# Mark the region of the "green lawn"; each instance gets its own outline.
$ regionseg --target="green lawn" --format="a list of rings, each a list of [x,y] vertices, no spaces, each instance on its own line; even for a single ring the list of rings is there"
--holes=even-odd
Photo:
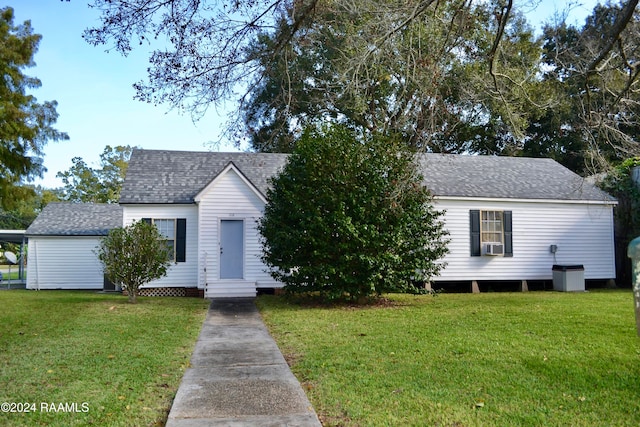
[[[141,298],[137,305],[127,304],[127,298],[119,295],[76,291],[41,291],[11,290],[0,293],[0,402],[15,403],[10,409],[19,410],[29,409],[29,413],[8,413],[4,404],[0,416],[0,425],[21,426],[163,426],[208,308],[208,300],[192,298]]]
[[[438,296],[391,296],[392,303],[374,307],[302,307],[288,303],[282,297],[264,296],[257,299],[261,313],[325,425],[356,426],[477,426],[640,426],[640,340],[636,333],[631,291],[600,291],[584,293],[531,292],[525,293],[446,294]]]

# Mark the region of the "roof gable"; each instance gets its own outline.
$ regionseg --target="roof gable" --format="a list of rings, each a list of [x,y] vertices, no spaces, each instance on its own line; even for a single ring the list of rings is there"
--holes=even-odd
[[[276,174],[286,163],[287,154],[259,153],[236,153],[194,152],[155,150],[143,150],[135,149],[132,154],[121,193],[120,204],[195,204],[195,198],[231,163],[251,185],[265,196],[268,186],[268,179]]]
[[[242,172],[236,167],[232,161],[216,176],[215,178],[200,191],[198,193],[194,198],[194,202],[199,202],[225,175],[231,171],[235,172],[244,184],[264,203],[266,203],[266,197],[259,189],[254,186],[252,182],[247,179]]]
[[[534,158],[439,154],[429,154],[417,155],[425,186],[437,197],[547,200],[615,202],[615,199],[578,175],[551,159]],[[264,200],[269,184],[269,178],[276,175],[284,166],[288,155],[271,153],[237,153],[193,152],[135,149],[132,154],[127,174],[121,193],[120,204],[193,204],[224,171],[233,168],[252,189]]]
[[[47,235],[52,236],[106,236],[111,229],[123,226],[122,208],[118,205],[112,204],[53,202],[47,205],[26,231],[27,236]]]

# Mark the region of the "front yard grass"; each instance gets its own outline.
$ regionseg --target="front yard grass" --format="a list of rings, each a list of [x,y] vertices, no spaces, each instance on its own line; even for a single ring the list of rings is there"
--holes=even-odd
[[[442,294],[436,297],[426,296],[392,295],[388,304],[370,307],[307,307],[290,304],[283,297],[263,296],[258,299],[258,306],[270,330],[303,386],[325,426],[436,426],[603,426],[640,426],[640,340],[636,334],[631,291],[599,291],[585,293],[532,292],[528,293]]]
[[[141,298],[136,305],[127,303],[127,298],[119,295],[77,291],[41,291],[12,290],[0,292],[0,402],[4,405],[0,414],[0,425],[21,426],[163,426],[174,396],[188,362],[208,308],[208,301],[195,298]]]

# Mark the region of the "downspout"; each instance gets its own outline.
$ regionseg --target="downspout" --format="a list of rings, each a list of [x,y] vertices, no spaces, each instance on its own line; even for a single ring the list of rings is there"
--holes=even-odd
[[[206,297],[207,288],[208,288],[207,269],[207,253],[208,252],[204,251],[204,283],[205,285],[204,290],[204,294]]]
[[[38,240],[34,241],[34,256],[36,267],[36,278],[35,282],[36,286],[36,290],[40,290],[39,281],[39,260],[37,246],[37,241]]]
[[[24,248],[25,246],[26,238],[23,234],[20,250],[20,254],[19,273],[19,279],[21,282],[24,281],[24,269],[26,261],[25,258],[25,252]],[[25,283],[26,285],[26,280]]]

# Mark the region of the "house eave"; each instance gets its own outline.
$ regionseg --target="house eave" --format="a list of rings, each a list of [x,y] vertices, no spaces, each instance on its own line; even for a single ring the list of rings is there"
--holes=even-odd
[[[89,234],[80,232],[76,233],[51,233],[29,234],[25,235],[25,237],[30,238],[53,237],[51,238],[60,237],[82,237],[93,238],[97,237],[101,238],[107,236],[109,232],[100,234],[93,233]]]
[[[160,202],[156,201],[154,202],[121,202],[120,205],[123,206],[169,206],[167,205],[173,206],[177,205],[190,206],[195,205],[198,203],[192,200],[190,201],[166,201]]]
[[[483,197],[453,196],[441,196],[433,195],[433,200],[469,201],[484,202],[502,202],[525,203],[534,203],[547,204],[551,203],[560,204],[576,204],[599,205],[617,205],[619,201],[613,200],[594,200],[548,199],[509,198]]]

